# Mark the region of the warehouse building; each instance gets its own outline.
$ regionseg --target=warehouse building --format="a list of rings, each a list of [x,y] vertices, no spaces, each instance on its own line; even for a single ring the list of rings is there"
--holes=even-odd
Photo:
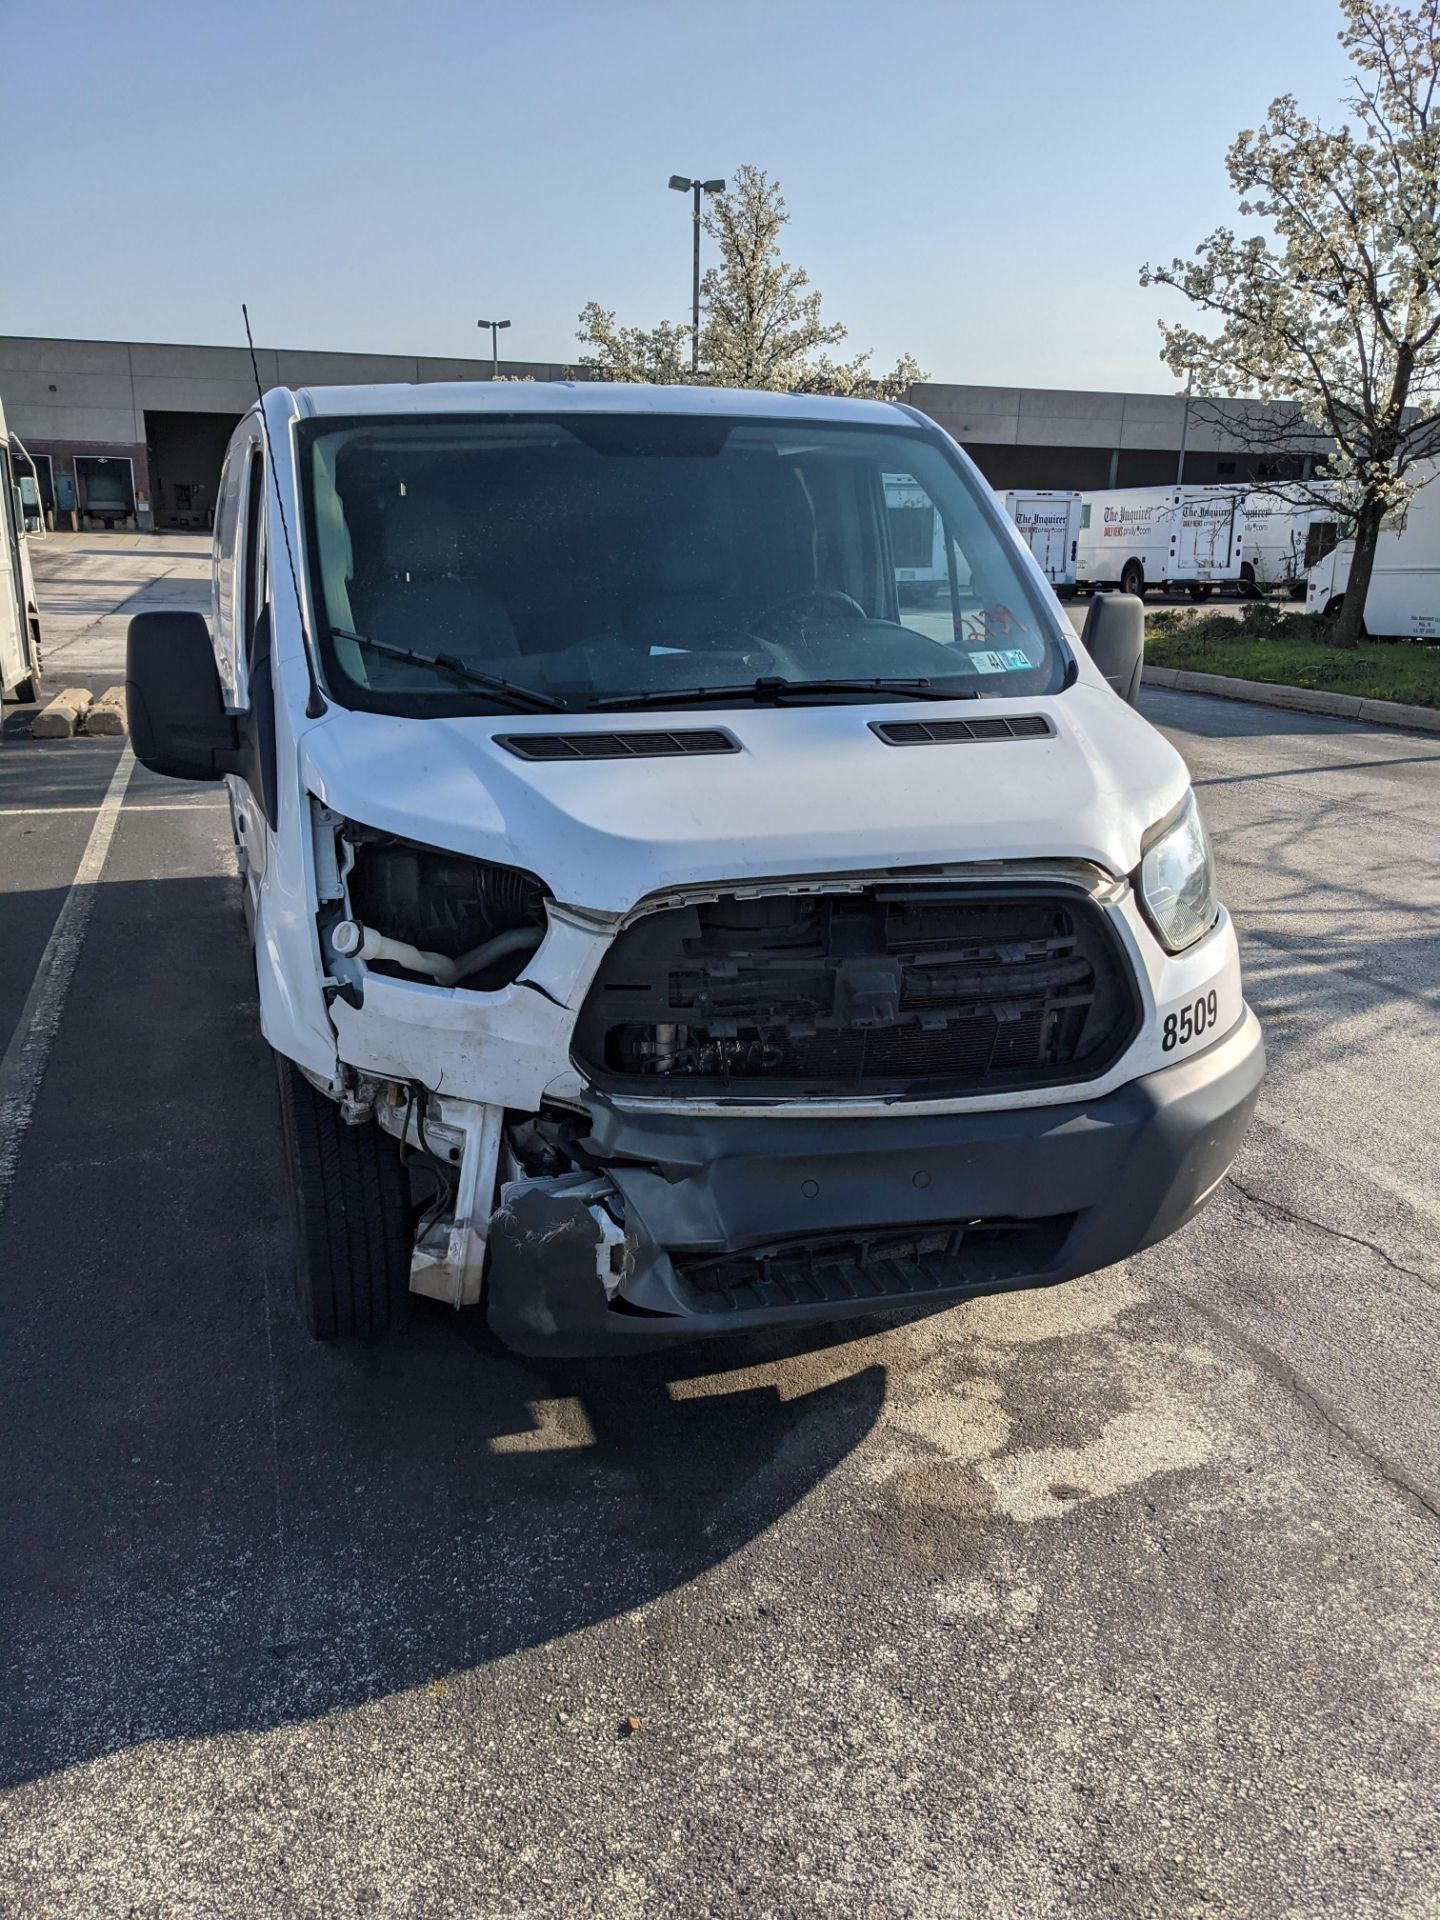
[[[213,518],[221,460],[230,432],[255,398],[255,377],[245,348],[0,336],[0,390],[11,429],[33,462],[38,489],[51,525],[207,530]],[[1189,409],[1180,396],[976,386],[926,382],[911,389],[910,401],[944,425],[967,449],[993,486],[1079,488],[1160,484],[1174,480],[1183,432],[1186,442],[1185,479],[1197,483],[1292,477],[1301,465],[1258,461],[1226,427],[1214,424],[1212,405]],[[491,361],[261,348],[256,354],[263,386],[489,380]],[[557,363],[500,362],[500,374],[547,380],[583,377],[581,369]],[[1232,402],[1232,414],[1254,403]]]

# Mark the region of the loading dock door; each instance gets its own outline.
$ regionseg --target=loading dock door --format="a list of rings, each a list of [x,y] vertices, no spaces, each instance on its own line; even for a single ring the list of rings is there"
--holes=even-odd
[[[81,514],[84,518],[99,520],[108,531],[131,520],[136,510],[133,464],[128,456],[76,455],[74,465]]]
[[[225,413],[148,410],[144,414],[155,528],[206,532],[213,529],[221,466],[228,441],[241,416]]]

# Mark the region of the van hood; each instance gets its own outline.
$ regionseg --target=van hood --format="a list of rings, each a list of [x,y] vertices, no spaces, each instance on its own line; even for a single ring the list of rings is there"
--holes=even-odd
[[[984,718],[1043,713],[1056,730],[1048,736],[907,746],[887,745],[868,723],[978,718],[976,703],[963,701],[648,711],[629,714],[493,715],[423,720],[336,709],[305,731],[299,742],[305,782],[321,802],[348,818],[416,841],[532,871],[567,905],[622,914],[647,895],[677,886],[966,862],[1079,858],[1121,875],[1138,864],[1143,833],[1177,805],[1189,782],[1184,762],[1166,739],[1108,689],[1082,681],[1056,697],[983,703]],[[693,729],[727,730],[741,751],[716,754],[579,761],[522,759],[496,743],[499,735]]]

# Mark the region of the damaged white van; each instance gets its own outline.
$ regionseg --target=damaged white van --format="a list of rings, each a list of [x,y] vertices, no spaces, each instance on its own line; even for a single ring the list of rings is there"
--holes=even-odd
[[[529,1355],[618,1352],[771,1324],[817,1322],[1063,1280],[1118,1260],[1180,1227],[1223,1179],[1258,1094],[1264,1053],[1183,760],[1131,705],[1141,669],[1138,602],[1098,599],[1079,645],[1030,551],[966,456],[931,422],[905,405],[686,388],[468,384],[272,391],[237,430],[226,460],[216,531],[214,613],[145,612],[129,628],[129,693],[135,753],[160,773],[229,782],[265,1035],[278,1064],[301,1307],[318,1338],[378,1338],[399,1325],[410,1291],[483,1308],[500,1339]],[[886,492],[897,473],[926,494],[943,529],[944,586],[920,606],[901,593]]]

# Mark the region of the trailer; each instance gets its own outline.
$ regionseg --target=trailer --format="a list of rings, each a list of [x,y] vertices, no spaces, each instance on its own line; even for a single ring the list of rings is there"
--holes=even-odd
[[[1207,599],[1216,585],[1240,580],[1246,517],[1244,496],[1237,489],[1213,486],[1182,486],[1082,491],[1077,548],[1076,582],[1083,590],[1115,589],[1142,596],[1149,588],[1186,588],[1196,600]]]
[[[26,703],[38,700],[40,689],[40,626],[37,600],[26,546],[26,516],[17,479],[10,438],[0,406],[0,698],[12,698]]]
[[[1342,530],[1337,487],[1328,482],[1307,482],[1250,491],[1244,495],[1245,523],[1239,589],[1247,598],[1282,590],[1301,595],[1305,594],[1307,574],[1338,544]]]
[[[1370,636],[1440,640],[1440,462],[1426,462],[1418,493],[1405,509],[1395,510],[1382,525],[1364,609],[1364,628]],[[1306,580],[1306,612],[1334,616],[1343,604],[1354,554],[1354,539],[1343,539],[1308,572]]]
[[[1015,490],[996,490],[998,498],[1050,582],[1057,590],[1074,589],[1077,577],[1076,566],[1082,495],[1078,491],[1045,489]]]

